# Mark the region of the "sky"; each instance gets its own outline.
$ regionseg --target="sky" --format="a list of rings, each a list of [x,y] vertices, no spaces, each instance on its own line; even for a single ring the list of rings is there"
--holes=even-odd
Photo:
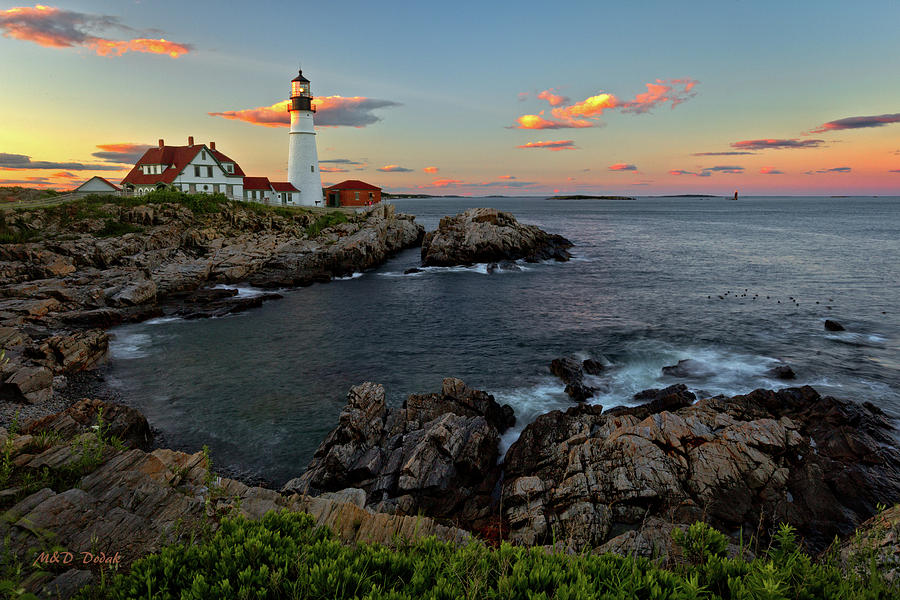
[[[0,2],[0,184],[68,189],[97,174],[118,183],[141,153],[162,138],[170,145],[213,141],[249,175],[286,180],[288,141],[286,102],[292,79],[301,65],[316,98],[317,146],[324,185],[358,178],[396,193],[484,195],[610,194],[635,195],[683,194],[806,195],[900,195],[900,1],[863,2],[756,0],[601,2],[434,3],[412,2],[257,2],[83,1],[38,5]]]

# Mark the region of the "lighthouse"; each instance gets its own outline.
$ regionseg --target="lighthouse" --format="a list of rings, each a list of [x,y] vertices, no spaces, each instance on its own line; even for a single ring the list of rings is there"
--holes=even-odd
[[[314,122],[315,109],[312,105],[312,98],[309,80],[304,77],[301,70],[296,78],[291,81],[291,95],[288,107],[290,118],[288,170],[288,180],[300,192],[298,204],[308,206],[322,205],[322,188],[317,155]]]

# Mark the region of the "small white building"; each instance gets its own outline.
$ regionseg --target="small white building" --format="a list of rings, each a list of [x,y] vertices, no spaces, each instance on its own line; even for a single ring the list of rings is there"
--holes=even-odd
[[[119,187],[102,177],[95,176],[86,181],[73,190],[74,193],[95,194],[116,194],[122,190]]]
[[[243,182],[244,193],[243,198],[248,201],[261,202],[268,204],[294,205],[299,204],[299,192],[290,182],[274,182],[265,177],[244,177]]]
[[[157,147],[147,150],[121,182],[124,190],[140,195],[155,190],[171,187],[188,193],[222,193],[228,196],[240,198],[244,197],[243,183],[245,174],[235,161],[217,150],[214,142],[210,142],[209,146],[202,144],[195,145],[191,135],[186,146],[167,146],[161,138]]]

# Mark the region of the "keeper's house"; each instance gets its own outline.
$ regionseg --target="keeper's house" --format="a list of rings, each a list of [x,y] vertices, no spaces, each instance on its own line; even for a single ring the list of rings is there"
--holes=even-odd
[[[102,177],[94,176],[77,187],[73,191],[74,193],[93,194],[118,194],[122,189]]]
[[[215,142],[210,142],[209,146],[202,144],[194,144],[194,139],[191,135],[186,146],[167,146],[161,138],[157,147],[147,150],[121,183],[123,190],[139,195],[155,190],[171,187],[185,192],[196,193],[212,193],[219,192],[234,197],[243,197],[243,187],[244,173],[236,162],[216,149]]]
[[[338,184],[325,188],[326,205],[335,207],[342,206],[364,206],[381,203],[381,188],[372,185],[358,180],[347,180]]]

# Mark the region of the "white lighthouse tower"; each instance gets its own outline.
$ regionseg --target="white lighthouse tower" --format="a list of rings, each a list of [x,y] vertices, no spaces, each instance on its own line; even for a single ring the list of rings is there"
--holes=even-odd
[[[318,163],[313,114],[316,110],[313,106],[309,80],[304,77],[301,70],[291,83],[291,94],[289,106],[290,120],[288,171],[288,180],[299,192],[299,204],[307,206],[322,205],[322,187]]]

